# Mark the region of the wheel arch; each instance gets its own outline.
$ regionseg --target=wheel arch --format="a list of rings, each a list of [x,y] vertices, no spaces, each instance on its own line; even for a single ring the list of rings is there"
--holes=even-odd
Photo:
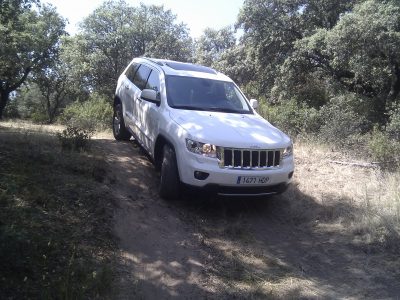
[[[154,148],[154,164],[157,170],[160,170],[161,168],[162,161],[163,157],[163,149],[166,144],[170,146],[176,154],[175,148],[173,144],[163,135],[160,134],[157,138],[156,141]]]
[[[114,97],[113,106],[116,106],[118,104],[122,104],[122,102],[120,98],[118,97],[120,96],[115,95]]]

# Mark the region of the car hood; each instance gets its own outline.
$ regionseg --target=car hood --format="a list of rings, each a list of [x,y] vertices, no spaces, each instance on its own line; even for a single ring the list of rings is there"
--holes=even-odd
[[[290,138],[273,126],[259,115],[255,114],[242,114],[202,111],[185,110],[174,109],[170,112],[171,118],[183,128],[188,133],[188,137],[201,142],[210,143],[215,145],[224,147],[265,149],[276,148],[285,148],[290,142]]]

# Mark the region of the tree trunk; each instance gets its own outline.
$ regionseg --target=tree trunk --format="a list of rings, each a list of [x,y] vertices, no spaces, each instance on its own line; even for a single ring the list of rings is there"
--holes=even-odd
[[[3,112],[6,106],[9,99],[9,92],[6,90],[1,90],[0,93],[0,120],[1,120],[3,116]]]
[[[400,92],[400,68],[398,64],[396,62],[393,67],[392,76],[391,88],[387,98],[390,103],[394,102]]]

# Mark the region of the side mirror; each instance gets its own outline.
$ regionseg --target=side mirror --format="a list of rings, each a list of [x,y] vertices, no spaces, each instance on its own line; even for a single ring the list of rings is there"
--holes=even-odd
[[[253,109],[257,110],[258,106],[259,108],[258,100],[254,99],[250,99],[250,105],[251,105]]]
[[[156,104],[159,105],[161,101],[158,96],[156,91],[152,89],[143,89],[141,93],[140,98],[146,101],[148,101]]]

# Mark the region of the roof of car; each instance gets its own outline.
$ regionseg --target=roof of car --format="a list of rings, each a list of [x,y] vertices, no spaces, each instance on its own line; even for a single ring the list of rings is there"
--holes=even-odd
[[[138,60],[143,60],[157,65],[163,70],[166,75],[186,76],[193,77],[198,77],[207,78],[226,81],[231,81],[231,79],[225,75],[209,67],[204,66],[190,63],[181,62],[170,60],[163,59],[149,58],[142,57]]]

